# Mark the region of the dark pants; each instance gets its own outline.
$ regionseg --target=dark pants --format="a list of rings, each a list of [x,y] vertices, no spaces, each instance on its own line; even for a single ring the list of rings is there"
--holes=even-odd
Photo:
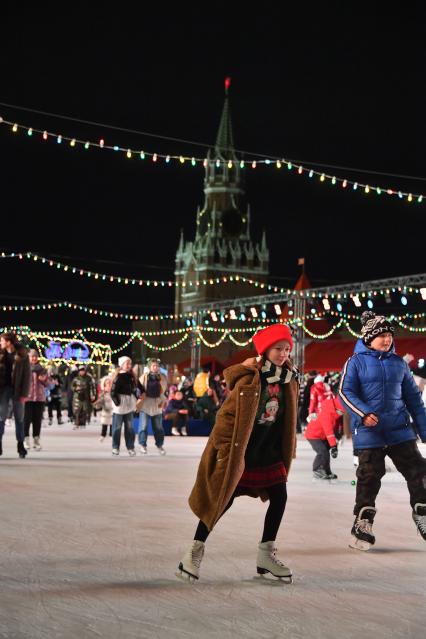
[[[287,495],[286,484],[282,483],[264,489],[268,493],[269,501],[269,505],[265,516],[263,533],[262,538],[262,543],[268,541],[275,541],[282,519],[286,507]],[[193,539],[205,542],[209,534],[209,531],[204,523],[200,520],[195,534]],[[221,516],[231,507],[236,495],[234,494],[231,498]]]
[[[43,402],[34,402],[30,401],[25,403],[24,424],[25,433],[25,437],[29,437],[30,427],[32,423],[33,437],[40,437],[41,426],[45,403]]]
[[[359,464],[356,472],[357,480],[356,502],[354,508],[354,514],[357,515],[364,506],[375,506],[375,501],[381,486],[381,479],[385,474],[385,460],[386,454],[390,457],[397,469],[405,477],[410,495],[410,503],[413,508],[416,503],[426,503],[426,460],[420,453],[416,441],[410,441],[383,448],[358,449]]]
[[[53,410],[55,409],[57,413],[57,418],[58,422],[60,421],[62,417],[61,408],[61,398],[59,397],[53,397],[55,398],[51,398],[50,402],[48,404],[48,415],[50,420],[54,419],[53,418]]]
[[[67,402],[67,407],[68,417],[69,421],[73,421],[74,417],[72,405],[72,392],[71,395],[68,395]]]
[[[74,414],[74,421],[76,426],[85,426],[86,422],[90,421],[90,418],[88,408],[84,405],[80,405],[77,409]]]
[[[314,472],[322,468],[329,475],[331,474],[330,461],[330,446],[327,440],[312,439],[308,439],[309,442],[315,452],[316,452],[316,456],[313,462],[313,470]]]
[[[110,424],[109,426],[106,424],[102,424],[101,436],[104,437],[106,437],[108,429],[109,428],[109,436],[113,435],[112,434],[112,425]]]
[[[166,419],[172,420],[172,426],[178,430],[179,434],[181,434],[182,430],[182,428],[187,426],[188,419],[188,415],[186,414],[182,414],[178,412],[167,413]]]

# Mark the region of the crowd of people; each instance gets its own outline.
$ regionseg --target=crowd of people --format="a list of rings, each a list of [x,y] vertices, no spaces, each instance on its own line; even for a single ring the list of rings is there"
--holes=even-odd
[[[165,455],[163,420],[170,420],[172,435],[186,436],[189,418],[202,418],[211,425],[211,433],[201,459],[194,487],[189,498],[190,507],[199,519],[193,541],[179,565],[180,574],[197,579],[206,541],[215,524],[241,494],[269,501],[257,557],[258,574],[268,573],[291,581],[292,571],[276,557],[275,541],[287,501],[286,481],[296,451],[297,431],[303,434],[315,453],[313,464],[313,478],[320,481],[336,479],[329,462],[338,455],[338,442],[345,433],[351,436],[357,461],[357,479],[351,547],[367,551],[375,542],[372,528],[376,512],[375,502],[386,467],[385,458],[389,457],[407,482],[413,520],[421,536],[426,540],[426,463],[417,446],[418,439],[426,443],[425,379],[420,383],[409,367],[410,357],[401,357],[395,352],[393,323],[385,317],[368,311],[362,314],[361,338],[356,342],[353,356],[348,359],[341,373],[324,376],[312,370],[303,380],[290,359],[293,341],[289,326],[277,323],[259,331],[252,337],[258,355],[225,370],[225,380],[206,369],[201,370],[194,379],[182,378],[179,385],[169,385],[157,359],[151,359],[144,365],[134,365],[128,356],[119,357],[117,369],[99,379],[83,364],[63,368],[43,365],[36,349],[25,349],[13,332],[0,335],[0,456],[6,419],[14,415],[18,456],[24,459],[30,446],[30,433],[32,428],[34,450],[41,450],[40,435],[43,414],[47,405],[50,422],[56,409],[58,425],[62,422],[62,400],[66,398],[69,419],[76,430],[85,427],[94,411],[101,411],[101,441],[111,434],[113,455],[119,455],[123,427],[126,450],[130,456],[136,456],[134,418],[139,415],[138,443],[141,455],[148,453],[148,421],[152,423],[155,445],[160,455]]]
[[[159,360],[155,358],[148,360],[145,365],[133,364],[130,358],[125,356],[119,358],[117,367],[98,378],[95,368],[81,363],[59,364],[41,361],[39,352],[35,348],[27,349],[11,331],[3,334],[0,339],[0,456],[5,425],[11,424],[14,417],[18,456],[24,459],[31,449],[41,451],[41,431],[43,418],[47,411],[48,424],[52,425],[55,413],[58,426],[64,423],[64,411],[74,430],[84,429],[99,412],[101,421],[100,442],[111,436],[113,455],[119,455],[122,429],[128,454],[134,457],[136,435],[133,418],[138,417],[138,439],[140,454],[148,454],[148,426],[151,422],[156,447],[160,454],[165,455],[163,420],[171,422],[171,435],[184,436],[188,435],[188,420],[193,419],[204,420],[212,429],[216,413],[226,397],[226,387],[220,375],[212,376],[206,367],[193,379],[183,376],[177,384],[169,383]]]

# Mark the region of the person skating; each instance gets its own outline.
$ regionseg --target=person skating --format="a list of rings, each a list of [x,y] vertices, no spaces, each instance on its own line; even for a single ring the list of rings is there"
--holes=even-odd
[[[333,459],[337,458],[338,454],[337,440],[335,434],[335,428],[344,411],[338,399],[332,395],[322,401],[320,412],[315,419],[309,421],[304,433],[305,437],[309,442],[316,454],[313,464],[313,475],[314,479],[324,480],[333,480],[338,478],[332,471],[330,465],[330,454]]]
[[[375,500],[381,485],[381,479],[385,474],[385,458],[387,454],[407,481],[412,511],[412,518],[421,536],[426,540],[426,459],[421,455],[416,442],[418,433],[422,441],[426,443],[426,410],[407,363],[395,353],[395,347],[393,338],[394,328],[391,322],[385,317],[366,310],[361,316],[362,330],[362,339],[357,341],[354,354],[346,363],[343,370],[339,390],[339,394],[351,414],[351,424],[354,446],[358,451],[359,464],[356,472],[357,476],[356,500],[354,508],[355,519],[351,532],[352,538],[349,546],[361,550],[367,550],[376,542],[372,528],[376,513]]]
[[[59,425],[63,424],[62,417],[61,401],[62,393],[61,388],[62,384],[58,369],[53,365],[48,372],[49,372],[49,386],[48,409],[48,422],[51,426],[53,422],[53,411],[56,410],[58,426]]]
[[[159,454],[164,455],[166,452],[163,445],[165,435],[162,420],[162,413],[166,403],[167,378],[160,372],[160,363],[158,359],[153,358],[148,361],[149,370],[141,375],[139,379],[139,385],[142,395],[138,401],[139,415],[139,442],[141,454],[147,454],[148,450],[147,446],[148,442],[148,420],[151,419],[152,428],[156,447]]]
[[[124,434],[126,446],[129,456],[135,456],[135,433],[133,425],[133,415],[136,405],[136,397],[137,381],[132,369],[132,361],[128,356],[123,356],[118,359],[119,369],[112,385],[111,396],[113,402],[112,441],[112,455],[119,455],[122,425],[124,424]]]
[[[5,332],[0,337],[0,456],[2,452],[2,441],[6,419],[8,415],[10,401],[12,402],[15,425],[15,429],[17,444],[17,451],[20,458],[26,458],[27,452],[24,443],[24,405],[29,392],[31,380],[31,370],[27,350],[18,340],[14,332]]]
[[[109,430],[109,435],[112,436],[112,426],[113,404],[111,396],[112,380],[111,376],[105,376],[100,381],[100,392],[99,397],[94,401],[94,406],[97,410],[101,410],[101,435],[99,441],[103,442]]]
[[[46,389],[49,383],[48,374],[47,370],[39,363],[39,352],[32,348],[29,352],[29,357],[31,368],[31,381],[29,393],[25,405],[24,417],[25,439],[24,446],[28,451],[30,448],[30,428],[32,423],[33,441],[33,448],[39,452],[41,449],[40,437],[43,414],[46,401]]]
[[[291,582],[292,571],[276,557],[276,538],[285,508],[287,499],[286,480],[295,451],[298,389],[298,375],[289,358],[293,343],[289,328],[280,323],[260,331],[253,336],[253,341],[259,356],[229,368],[224,372],[230,393],[217,414],[215,425],[211,433],[201,459],[195,484],[189,498],[189,505],[199,521],[193,540],[179,564],[178,576],[190,579],[198,579],[206,540],[221,516],[231,507],[235,497],[242,495],[259,497],[264,501],[269,500],[262,537],[257,550],[257,572],[261,575],[268,573]]]
[[[88,422],[91,409],[91,404],[94,400],[91,377],[87,373],[87,368],[83,365],[78,365],[78,375],[73,380],[71,385],[73,393],[72,406],[72,410],[74,417],[74,425],[73,430],[86,427],[86,423]]]

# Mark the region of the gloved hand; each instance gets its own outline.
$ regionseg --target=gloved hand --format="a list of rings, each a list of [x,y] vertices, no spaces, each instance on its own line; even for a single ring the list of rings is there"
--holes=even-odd
[[[317,419],[317,415],[316,413],[313,413],[309,414],[306,421],[309,423],[312,421]]]
[[[332,448],[331,446],[330,452],[331,456],[333,459],[337,458],[338,454],[338,450],[337,446],[333,446]]]

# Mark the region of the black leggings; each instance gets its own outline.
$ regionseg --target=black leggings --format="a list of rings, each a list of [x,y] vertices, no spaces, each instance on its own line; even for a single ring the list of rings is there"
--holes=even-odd
[[[40,435],[42,421],[45,404],[44,402],[36,401],[29,401],[25,403],[24,423],[25,437],[29,437],[31,423],[33,428],[33,437],[39,437]]]
[[[261,543],[268,541],[275,541],[281,522],[285,509],[287,498],[286,484],[282,483],[269,487],[265,489],[269,497],[269,506],[265,516],[263,533]],[[200,541],[205,542],[210,532],[204,523],[200,520],[193,539]],[[236,496],[234,493],[221,516],[231,507]]]

